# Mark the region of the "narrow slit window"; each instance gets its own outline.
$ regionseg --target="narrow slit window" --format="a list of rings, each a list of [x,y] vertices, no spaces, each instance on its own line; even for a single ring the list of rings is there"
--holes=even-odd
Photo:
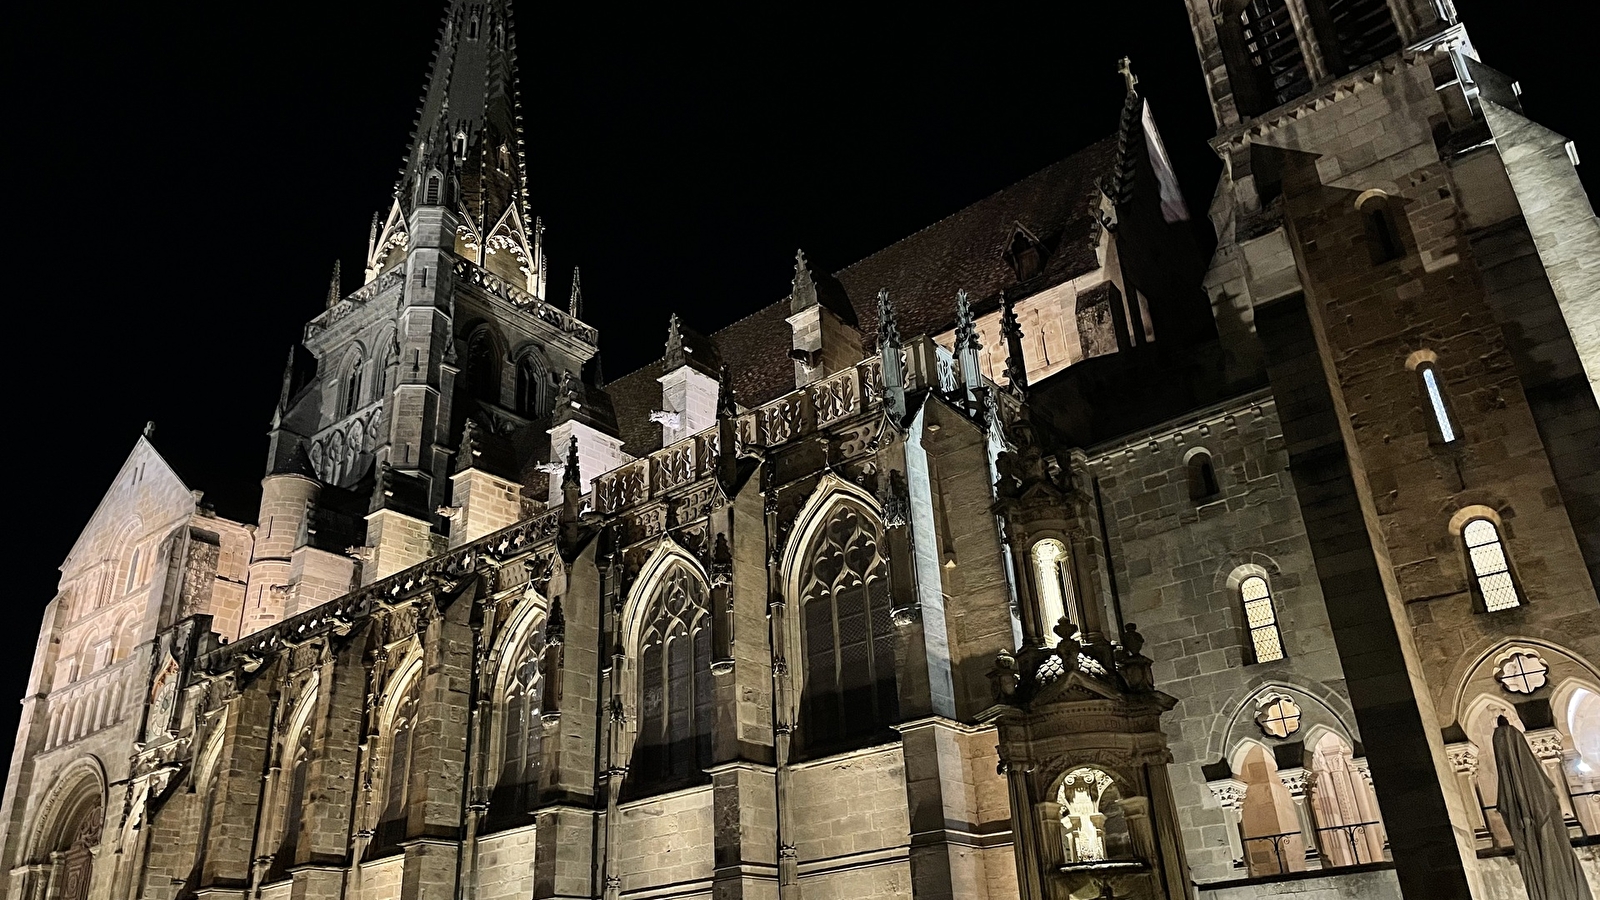
[[[1250,576],[1243,581],[1240,588],[1246,621],[1249,628],[1255,662],[1268,662],[1285,658],[1273,601],[1267,580],[1260,576]]]
[[[1468,522],[1463,532],[1470,563],[1486,612],[1493,612],[1519,607],[1522,602],[1512,577],[1500,533],[1494,523],[1484,517]]]
[[[1216,477],[1214,465],[1211,455],[1203,450],[1193,451],[1187,462],[1187,482],[1191,500],[1202,501],[1212,498],[1220,493],[1220,488]]]
[[[1419,367],[1426,396],[1441,441],[1446,444],[1454,443],[1459,436],[1453,422],[1446,404],[1436,367],[1431,364],[1425,364]]]

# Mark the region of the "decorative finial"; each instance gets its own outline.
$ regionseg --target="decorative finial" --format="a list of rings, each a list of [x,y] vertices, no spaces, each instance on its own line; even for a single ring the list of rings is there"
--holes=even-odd
[[[959,289],[957,295],[957,313],[955,337],[955,347],[957,352],[968,347],[979,349],[979,342],[975,320],[972,314],[968,292],[964,289]]]
[[[1001,333],[1007,344],[1007,354],[1005,372],[1011,388],[1014,392],[1021,393],[1026,391],[1028,384],[1022,345],[1022,332],[1013,301],[1002,290],[1001,295],[1002,306]]]
[[[722,365],[719,372],[718,385],[718,412],[719,416],[731,418],[737,415],[736,397],[730,370],[727,365]]]
[[[574,269],[568,309],[570,315],[581,320],[583,314],[579,267],[575,266]]]
[[[326,307],[330,308],[339,303],[342,298],[341,260],[336,259],[333,265],[326,301]]]
[[[901,345],[901,340],[887,288],[883,288],[878,295],[878,330],[880,347],[891,346],[897,347]]]
[[[562,483],[563,488],[573,487],[581,489],[579,451],[577,435],[570,436]]]
[[[152,440],[155,433],[155,422],[152,420],[146,423],[142,431],[142,436],[147,440]]]
[[[688,364],[689,350],[684,344],[680,317],[675,312],[669,316],[668,331],[664,359],[665,371],[672,371]]]
[[[1118,72],[1124,76],[1127,92],[1134,93],[1139,82],[1137,77],[1132,71],[1130,58],[1125,56],[1119,60],[1118,67]]]
[[[802,250],[796,250],[795,276],[792,282],[791,303],[791,312],[796,313],[817,305],[818,299],[815,283]]]

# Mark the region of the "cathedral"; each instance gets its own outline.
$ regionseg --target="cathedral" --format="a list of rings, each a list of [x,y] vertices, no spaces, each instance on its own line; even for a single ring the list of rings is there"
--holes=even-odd
[[[223,519],[141,437],[72,549],[44,614],[0,809],[0,895],[17,900],[512,900],[516,898],[1235,900],[1273,896],[1511,900],[1528,896],[1501,806],[1492,730],[1502,716],[1526,735],[1589,882],[1600,890],[1600,227],[1576,174],[1572,145],[1522,114],[1516,82],[1482,63],[1449,0],[1184,0],[1214,114],[1222,177],[1205,211],[1186,203],[1130,64],[1102,86],[1126,96],[1100,141],[835,273],[798,254],[767,305],[710,334],[672,316],[657,363],[607,379],[579,287],[552,298],[541,220],[529,208],[511,0],[449,0],[402,177],[372,222],[363,286],[333,289],[288,356],[273,418],[256,522]]]

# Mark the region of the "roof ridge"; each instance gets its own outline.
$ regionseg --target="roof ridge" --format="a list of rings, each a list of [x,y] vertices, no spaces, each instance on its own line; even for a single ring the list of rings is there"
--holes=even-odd
[[[1083,153],[1103,143],[1117,140],[1120,128],[1081,147],[1076,150],[1041,167],[990,193],[968,203],[935,221],[859,259],[847,266],[833,273],[836,278],[845,271],[882,254],[938,226],[978,205],[983,204],[1052,168],[1073,159]]]

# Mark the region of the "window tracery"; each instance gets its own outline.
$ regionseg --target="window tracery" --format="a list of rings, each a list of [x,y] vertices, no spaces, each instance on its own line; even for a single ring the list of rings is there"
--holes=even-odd
[[[638,731],[630,765],[628,793],[633,796],[694,781],[711,762],[711,732],[713,708],[711,625],[705,586],[697,575],[685,565],[673,564],[659,582],[646,610],[638,651],[639,664],[637,702]]]
[[[280,873],[295,861],[304,813],[312,739],[312,727],[304,723],[286,744],[284,760],[281,765],[284,774],[284,806],[282,838],[274,858],[274,868]],[[301,702],[315,702],[311,696]]]
[[[406,684],[398,691],[388,718],[388,744],[383,782],[383,805],[373,843],[374,850],[384,850],[394,846],[406,836],[407,810],[420,698],[421,678],[414,672],[406,677]]]
[[[804,667],[800,736],[808,753],[813,755],[883,731],[899,717],[888,565],[882,553],[880,527],[867,511],[852,502],[840,502],[818,531],[806,556],[801,591],[801,624]]]
[[[1258,707],[1256,721],[1263,733],[1282,740],[1299,731],[1302,717],[1301,707],[1291,698],[1280,695],[1268,695]]]
[[[491,825],[497,827],[525,824],[537,801],[542,759],[542,721],[540,713],[542,683],[536,630],[519,646],[504,674],[505,684],[500,706],[500,772],[491,800],[489,811]]]
[[[1524,648],[1516,648],[1499,657],[1493,676],[1505,691],[1513,693],[1530,694],[1547,684],[1549,666],[1536,651]]]

